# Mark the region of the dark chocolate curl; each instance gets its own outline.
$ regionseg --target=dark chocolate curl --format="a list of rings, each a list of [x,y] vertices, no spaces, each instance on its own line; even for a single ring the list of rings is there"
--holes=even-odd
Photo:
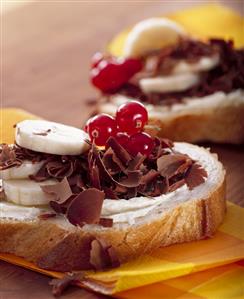
[[[95,239],[91,242],[90,259],[90,264],[97,270],[102,270],[113,267],[118,267],[120,264],[119,260],[115,251],[113,247],[112,246],[107,244],[104,240],[99,239]]]
[[[103,201],[105,196],[104,192],[98,190],[94,188],[90,188],[86,190],[77,195],[72,201],[69,206],[67,210],[67,217],[68,219],[72,224],[82,226],[87,223],[88,224],[92,224],[99,223]]]
[[[202,166],[196,163],[194,164],[193,164],[187,172],[186,174],[185,181],[189,189],[191,190],[201,184],[204,183],[206,176],[207,178],[207,173],[205,169],[202,168]]]
[[[132,158],[131,156],[126,150],[125,148],[120,145],[114,137],[110,137],[107,142],[107,144],[110,148],[111,147],[115,154],[118,158],[123,164],[124,166],[128,166],[129,160],[130,162]]]
[[[54,197],[53,201],[55,201],[61,204],[68,200],[72,195],[72,192],[68,181],[66,177],[60,182],[55,183],[57,184],[51,185],[42,185],[41,188],[45,193],[52,195],[54,195]]]
[[[22,161],[16,157],[16,155],[14,147],[11,146],[6,144],[2,144],[0,147],[0,171],[3,170],[13,167],[22,165]]]
[[[52,286],[52,292],[53,296],[58,297],[60,297],[67,288],[72,285],[78,285],[82,280],[85,276],[80,270],[79,273],[71,273],[65,274],[62,278],[56,279],[52,279],[49,284],[50,285]]]
[[[179,172],[179,168],[187,161],[187,156],[182,154],[175,154],[173,155],[164,155],[159,158],[158,157],[157,164],[158,171],[161,175],[161,176],[170,178],[175,175]]]

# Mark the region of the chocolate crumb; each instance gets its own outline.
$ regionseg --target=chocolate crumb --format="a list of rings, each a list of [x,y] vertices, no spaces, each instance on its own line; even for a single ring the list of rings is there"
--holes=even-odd
[[[51,132],[51,129],[48,129],[48,130],[41,132],[33,132],[33,135],[45,136],[49,135],[47,134]]]
[[[93,267],[97,270],[103,270],[109,268],[118,267],[120,264],[118,257],[114,248],[105,241],[100,239],[94,239],[91,243],[90,258],[90,262]]]
[[[49,283],[52,287],[52,292],[53,296],[58,297],[60,297],[63,293],[69,286],[73,286],[77,285],[81,282],[84,277],[84,273],[80,272],[78,273],[69,273],[65,275],[61,278],[57,279],[52,279]]]
[[[50,218],[56,217],[58,215],[55,213],[43,213],[45,214],[41,214],[37,217],[42,220],[46,220]]]
[[[99,226],[100,225],[104,227],[112,227],[113,225],[113,219],[111,218],[100,218],[99,222]]]

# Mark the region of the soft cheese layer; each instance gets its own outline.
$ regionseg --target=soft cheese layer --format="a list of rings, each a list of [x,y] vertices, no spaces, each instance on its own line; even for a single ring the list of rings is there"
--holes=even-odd
[[[0,220],[4,218],[5,219],[13,219],[22,221],[25,220],[35,220],[39,215],[48,211],[50,209],[46,208],[26,207],[13,204],[4,202],[0,202]]]

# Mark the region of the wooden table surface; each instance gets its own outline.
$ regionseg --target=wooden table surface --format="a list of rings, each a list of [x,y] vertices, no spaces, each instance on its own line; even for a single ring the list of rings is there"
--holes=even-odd
[[[1,30],[2,34],[1,53],[2,86],[1,101],[2,106],[20,107],[48,119],[73,125],[81,126],[90,112],[84,100],[95,95],[94,90],[89,86],[88,77],[90,56],[96,51],[103,48],[116,32],[144,18],[158,15],[189,7],[206,1],[118,1],[40,1],[25,5],[21,2],[18,8],[2,14]],[[23,299],[27,298],[44,299],[52,298],[48,284],[49,278],[44,276],[0,261],[0,299]],[[244,146],[208,145],[217,153],[227,169],[228,199],[244,207]],[[71,299],[78,298],[105,298],[105,296],[99,295],[79,289],[72,288],[62,297]],[[240,11],[244,9],[241,1],[230,0],[223,2]]]

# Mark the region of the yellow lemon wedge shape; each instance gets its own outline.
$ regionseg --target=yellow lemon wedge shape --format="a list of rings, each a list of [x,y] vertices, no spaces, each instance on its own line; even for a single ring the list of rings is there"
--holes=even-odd
[[[168,19],[164,18],[151,18],[142,21],[136,24],[129,33],[125,41],[124,48],[124,56],[129,57],[140,57],[151,51],[157,50],[178,43],[181,36],[185,35],[185,31],[181,26],[174,22]]]

